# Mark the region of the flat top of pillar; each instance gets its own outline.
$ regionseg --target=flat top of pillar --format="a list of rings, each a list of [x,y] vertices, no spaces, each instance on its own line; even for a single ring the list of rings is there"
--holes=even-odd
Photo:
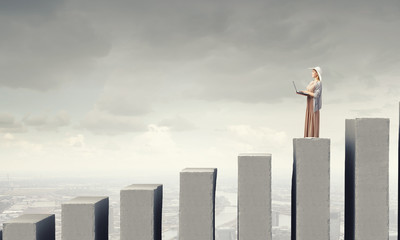
[[[366,118],[368,117],[365,117],[361,118],[354,118],[357,119],[390,119],[388,118],[376,117]]]
[[[293,141],[328,141],[326,140],[330,141],[330,138],[326,138],[310,137],[306,137],[304,138],[293,138]]]
[[[242,157],[270,157],[273,155],[269,153],[241,153],[237,156]]]
[[[380,118],[376,117],[374,118],[360,118],[346,119],[347,120],[354,120],[358,121],[367,120],[385,120],[389,121],[389,118]]]
[[[186,168],[181,171],[182,172],[208,172],[212,173],[216,171],[218,169],[216,168]]]
[[[45,219],[49,217],[54,216],[54,214],[23,214],[16,218],[7,221],[4,223],[36,223]]]
[[[160,187],[162,187],[162,184],[134,184],[127,186],[121,190],[154,190]]]
[[[81,196],[74,198],[67,202],[62,204],[75,204],[79,203],[86,204],[91,204],[96,203],[100,201],[109,198],[106,196]]]

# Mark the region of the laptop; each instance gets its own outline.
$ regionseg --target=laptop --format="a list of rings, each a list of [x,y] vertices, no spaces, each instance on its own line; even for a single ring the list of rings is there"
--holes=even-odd
[[[310,95],[301,91],[298,91],[294,82],[293,80],[293,83],[296,93],[307,96],[308,96]]]

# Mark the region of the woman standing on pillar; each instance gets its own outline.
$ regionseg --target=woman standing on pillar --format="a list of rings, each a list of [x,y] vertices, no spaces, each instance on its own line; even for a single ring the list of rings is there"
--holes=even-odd
[[[322,106],[322,97],[321,99],[322,91],[321,75],[322,71],[321,68],[319,66],[312,68],[308,68],[312,70],[312,77],[315,79],[309,83],[305,91],[300,91],[307,96],[307,104],[305,118],[304,137],[319,137],[320,115],[320,110]],[[304,94],[299,94],[302,95]]]

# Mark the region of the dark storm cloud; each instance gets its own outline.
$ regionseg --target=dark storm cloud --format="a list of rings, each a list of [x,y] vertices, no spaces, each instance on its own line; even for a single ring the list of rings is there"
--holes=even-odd
[[[50,13],[59,8],[63,6],[63,1],[61,0],[6,0],[2,0],[0,3],[0,13],[6,15],[11,14],[9,15],[19,14],[24,15],[29,14],[27,15],[34,14],[45,14]]]
[[[124,42],[131,67],[137,70],[131,83],[131,101],[139,101],[148,92],[162,92],[167,82],[173,86],[182,86],[182,82],[192,82],[178,94],[173,89],[170,97],[178,96],[191,97],[209,100],[228,100],[248,102],[274,102],[293,95],[290,82],[297,79],[306,83],[310,80],[308,67],[319,65],[323,68],[324,86],[333,90],[341,83],[354,79],[362,85],[369,86],[380,83],[371,81],[375,76],[395,67],[399,62],[399,51],[396,44],[400,37],[394,30],[399,23],[399,5],[396,1],[352,3],[342,1],[327,3],[314,1],[253,1],[247,2],[233,1],[183,1],[157,1],[135,2],[117,1],[117,4],[107,6],[109,12],[99,11],[110,19],[115,17],[119,21],[114,30],[126,38]],[[139,88],[135,87],[146,72],[159,72],[158,81],[142,82]],[[185,78],[177,72],[171,73],[172,68],[187,74]],[[157,96],[150,101],[158,101]],[[120,83],[116,79],[115,86]]]
[[[64,7],[65,2],[48,0],[32,1],[18,1],[2,1],[0,9],[0,31],[2,36],[0,40],[0,85],[15,88],[28,88],[42,90],[50,89],[66,81],[73,81],[80,80],[95,67],[96,59],[105,56],[110,49],[110,42],[98,32],[94,30],[90,21],[87,17],[69,10]]]
[[[30,1],[28,5],[22,0],[15,2],[7,1],[6,8],[13,11],[1,12],[0,30],[7,36],[0,40],[0,61],[1,75],[0,82],[3,86],[48,89],[97,69],[96,60],[117,52],[124,57],[112,59],[119,62],[104,66],[110,70],[109,83],[114,90],[106,90],[97,104],[98,109],[117,115],[129,116],[149,113],[152,103],[173,98],[198,98],[212,101],[225,100],[248,102],[273,102],[292,96],[291,81],[296,80],[306,83],[311,80],[307,68],[319,64],[324,72],[324,86],[333,89],[350,78],[368,86],[377,85],[376,76],[398,66],[400,53],[397,44],[400,40],[400,34],[396,30],[400,22],[399,1],[337,1],[333,2],[313,1],[191,1],[134,1],[118,0],[80,1],[74,0],[56,1]],[[121,71],[130,76],[130,80],[120,79]]]

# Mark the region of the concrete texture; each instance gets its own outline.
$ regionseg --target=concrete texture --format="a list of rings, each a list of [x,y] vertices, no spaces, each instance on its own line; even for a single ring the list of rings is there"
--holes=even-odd
[[[179,240],[215,240],[215,197],[217,173],[217,168],[188,168],[180,171],[180,187],[179,210]]]
[[[271,154],[240,154],[238,157],[238,213],[237,222],[238,240],[257,240],[261,239],[266,240],[272,240],[272,221],[271,198]]]
[[[121,229],[120,238],[122,240],[161,240],[162,206],[163,186],[160,184],[134,184],[124,188],[120,192],[120,231]]]
[[[292,188],[292,215],[291,240],[309,240],[313,239],[324,240],[329,240],[330,236],[330,139],[318,138],[299,138],[293,140],[293,154],[294,160],[293,165]]]
[[[389,119],[381,118],[359,118],[355,119],[346,119],[345,164],[345,240],[367,240],[388,239],[389,223],[389,150]]]
[[[83,196],[81,197],[77,197],[67,202],[62,204],[62,214],[61,218],[62,224],[62,240],[108,240],[108,229],[109,197],[93,197],[91,196],[87,197]]]
[[[3,223],[3,239],[6,240],[55,240],[55,214],[25,214],[16,218]]]

